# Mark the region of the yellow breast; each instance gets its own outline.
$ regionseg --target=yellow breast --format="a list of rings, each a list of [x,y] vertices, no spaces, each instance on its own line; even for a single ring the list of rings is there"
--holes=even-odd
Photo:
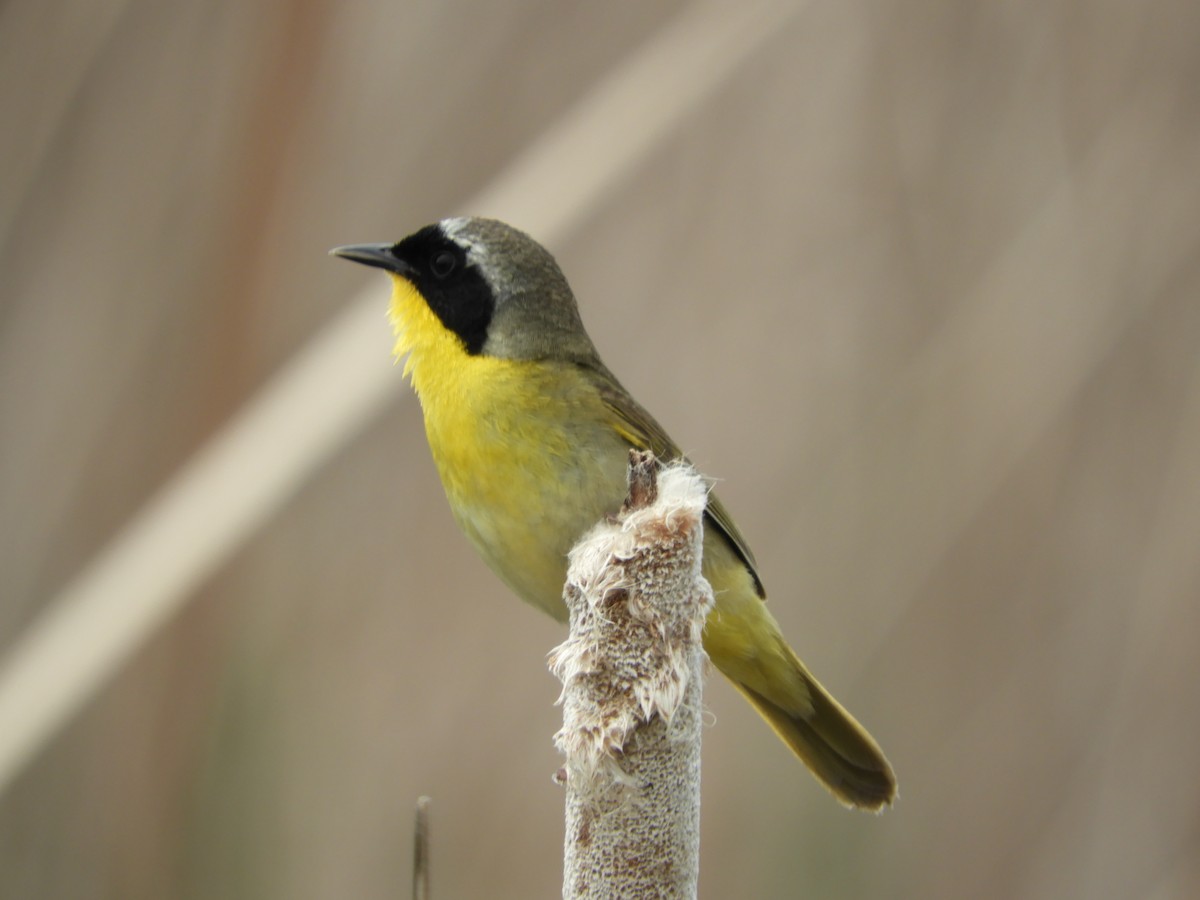
[[[566,614],[560,598],[566,570],[566,554],[577,538],[604,514],[617,510],[623,497],[627,446],[609,422],[609,415],[592,384],[573,364],[549,361],[519,361],[467,354],[460,339],[447,330],[410,283],[397,277],[391,308],[398,356],[407,355],[405,369],[421,402],[429,445],[455,519],[487,563],[521,597],[561,619]]]

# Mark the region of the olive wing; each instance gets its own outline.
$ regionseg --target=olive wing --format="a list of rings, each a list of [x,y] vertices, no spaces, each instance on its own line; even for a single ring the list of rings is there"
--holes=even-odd
[[[688,460],[655,419],[627,392],[606,368],[587,364],[586,369],[594,382],[605,405],[614,415],[614,426],[625,440],[634,448],[652,451],[660,460]],[[746,566],[753,578],[758,596],[765,598],[765,593],[752,552],[725,507],[715,495],[710,492],[706,512],[707,520],[726,540]]]

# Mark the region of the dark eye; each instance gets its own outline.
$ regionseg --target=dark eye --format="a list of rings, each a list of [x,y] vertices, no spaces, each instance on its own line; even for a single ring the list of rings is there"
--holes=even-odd
[[[446,277],[453,272],[457,265],[457,258],[453,253],[447,250],[442,250],[433,256],[431,262],[431,269],[434,275],[440,279]]]

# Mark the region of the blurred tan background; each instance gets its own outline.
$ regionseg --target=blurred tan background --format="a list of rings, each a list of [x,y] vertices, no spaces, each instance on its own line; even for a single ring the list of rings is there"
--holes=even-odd
[[[794,6],[761,44],[552,243],[606,361],[713,477],[755,549],[775,612],[802,655],[884,744],[902,780],[899,805],[879,819],[839,809],[719,677],[709,681],[703,804],[702,897],[1200,897],[1200,5],[1188,1],[814,2]],[[0,654],[13,649],[59,591],[245,401],[364,286],[379,293],[378,365],[392,376],[384,278],[325,256],[334,244],[395,239],[472,201],[604,79],[694,11],[686,4],[271,2],[172,3],[9,0],[0,10]],[[510,598],[455,532],[430,463],[414,398],[400,391],[384,416],[350,439],[35,756],[0,798],[0,896],[16,898],[330,898],[407,896],[412,808],[420,793],[434,797],[434,896],[520,898],[559,895],[562,796],[553,784],[557,686],[543,664],[561,629]],[[610,150],[600,141],[571,165],[584,172]]]

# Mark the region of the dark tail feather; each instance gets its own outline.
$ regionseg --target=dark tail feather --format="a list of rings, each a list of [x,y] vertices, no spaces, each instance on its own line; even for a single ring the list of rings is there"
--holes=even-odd
[[[897,784],[892,768],[876,743],[867,732],[807,671],[797,658],[796,664],[811,697],[811,711],[800,714],[787,711],[747,686],[734,681],[735,685],[782,739],[839,801],[848,806],[878,812],[892,803],[897,794]]]

